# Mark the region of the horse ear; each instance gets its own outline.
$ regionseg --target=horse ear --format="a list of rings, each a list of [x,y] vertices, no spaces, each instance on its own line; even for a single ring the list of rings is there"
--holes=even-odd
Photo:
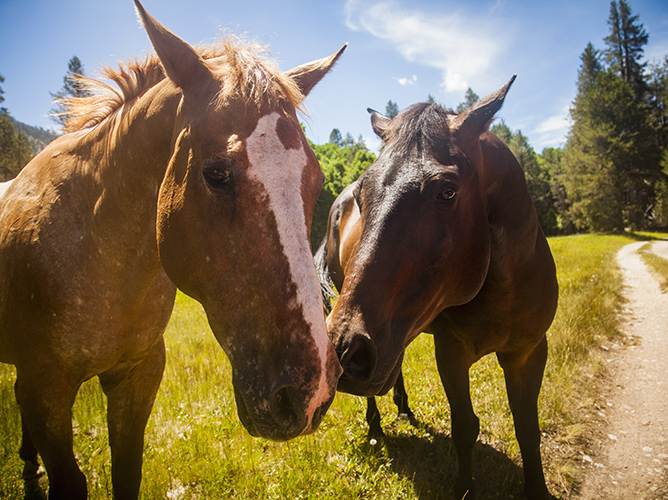
[[[462,130],[473,135],[478,136],[483,132],[487,130],[496,113],[502,106],[508,91],[515,79],[517,75],[513,75],[511,79],[501,88],[479,100],[466,110],[454,117],[451,126],[452,129]]]
[[[191,91],[202,85],[210,77],[210,73],[204,61],[190,45],[167,29],[146,12],[139,0],[135,0],[136,10],[167,75],[178,87],[185,91]]]
[[[368,113],[371,115],[371,125],[374,132],[382,139],[384,139],[385,133],[389,124],[391,120],[389,117],[385,116],[378,112],[370,108],[367,108]]]
[[[285,72],[285,75],[293,79],[305,97],[306,97],[315,86],[333,67],[347,47],[347,42],[338,52],[328,57],[299,66]]]

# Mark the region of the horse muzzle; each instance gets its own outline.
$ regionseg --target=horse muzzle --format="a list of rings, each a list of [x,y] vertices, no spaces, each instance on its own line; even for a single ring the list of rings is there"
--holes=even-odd
[[[235,376],[234,389],[238,415],[243,425],[252,436],[264,438],[275,441],[286,441],[299,436],[309,434],[316,431],[333,400],[336,392],[336,380],[329,381],[327,394],[323,395],[319,394],[317,390],[304,389],[287,376],[279,379],[264,396],[257,390],[240,382],[244,378]]]
[[[337,390],[342,392],[367,397],[386,394],[394,384],[400,370],[403,353],[399,353],[399,360],[387,366],[382,362],[387,360],[380,356],[372,339],[366,333],[356,333],[337,344],[337,353],[344,371],[339,380]]]

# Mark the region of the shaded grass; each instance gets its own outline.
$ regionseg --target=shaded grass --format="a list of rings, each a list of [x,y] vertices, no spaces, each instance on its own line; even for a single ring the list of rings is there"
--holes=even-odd
[[[373,447],[366,441],[365,399],[339,393],[317,433],[285,443],[274,443],[250,437],[240,424],[236,414],[229,363],[210,331],[200,305],[179,294],[175,311],[165,336],[167,348],[167,367],[146,434],[141,498],[200,499],[221,498],[450,499],[456,470],[456,456],[450,434],[450,414],[433,355],[433,338],[423,334],[407,349],[404,374],[411,405],[420,423],[416,428],[395,419],[396,411],[390,397],[377,398],[387,438]],[[545,471],[551,492],[566,498],[578,484],[580,455],[585,451],[595,416],[596,382],[605,374],[604,347],[624,341],[618,329],[622,301],[620,276],[613,258],[618,250],[633,239],[627,235],[605,236],[590,235],[550,239],[550,244],[557,263],[561,304],[548,335],[550,350],[539,407],[543,438]],[[481,421],[481,435],[474,451],[474,474],[478,478],[479,498],[520,498],[523,487],[521,465],[502,374],[494,356],[486,356],[471,369],[471,389],[474,408]],[[104,411],[105,399],[95,379],[83,385],[74,409],[76,454],[89,483],[90,498],[111,498],[110,459]],[[20,424],[13,394],[14,367],[0,364],[0,498],[22,498],[21,463],[16,452],[20,438]]]

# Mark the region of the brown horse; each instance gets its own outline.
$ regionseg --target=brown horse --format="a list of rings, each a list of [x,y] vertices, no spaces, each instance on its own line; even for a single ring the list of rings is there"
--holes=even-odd
[[[17,366],[16,394],[24,431],[20,454],[26,463],[25,476],[36,472],[39,451],[48,474],[51,498],[79,499],[87,496],[86,480],[77,465],[73,451],[72,406],[81,383],[97,375],[107,397],[114,497],[137,498],[140,484],[144,431],[166,363],[163,333],[171,314],[177,287],[202,303],[214,334],[230,359],[239,417],[250,433],[279,441],[315,431],[333,398],[341,368],[327,335],[318,281],[308,242],[312,214],[324,177],[297,120],[296,109],[313,87],[330,69],[342,53],[280,73],[259,48],[230,40],[217,49],[196,50],[156,22],[136,0],[136,8],[158,56],[106,72],[120,86],[120,93],[109,87],[71,105],[70,133],[53,142],[25,167],[0,198],[0,361]]]
[[[532,498],[549,498],[542,470],[537,402],[547,355],[546,333],[556,310],[558,292],[554,262],[528,192],[522,168],[506,145],[486,129],[503,102],[513,80],[457,116],[435,104],[416,104],[391,120],[370,110],[373,129],[383,140],[383,148],[376,162],[336,200],[331,210],[326,239],[317,256],[321,276],[329,274],[341,293],[326,323],[344,370],[338,388],[342,391],[369,397],[386,393],[397,381],[405,348],[422,330],[434,334],[437,365],[451,406],[452,436],[458,452],[459,472],[455,487],[456,495],[472,498],[472,449],[479,432],[479,423],[471,404],[468,372],[471,365],[486,354],[495,352],[504,371],[508,395],[523,458],[526,494]]]

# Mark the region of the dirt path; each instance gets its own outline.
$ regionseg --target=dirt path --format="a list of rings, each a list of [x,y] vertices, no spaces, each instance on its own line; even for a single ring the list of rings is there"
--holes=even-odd
[[[624,247],[618,254],[618,262],[624,275],[625,295],[629,301],[626,307],[624,332],[635,340],[634,345],[624,350],[611,349],[608,361],[614,382],[608,394],[603,394],[599,403],[599,414],[607,424],[601,434],[596,453],[585,457],[590,472],[582,486],[580,499],[668,499],[668,294],[662,294],[656,281],[643,262],[637,250],[646,243],[638,242]],[[668,259],[668,241],[652,242],[652,251]]]

